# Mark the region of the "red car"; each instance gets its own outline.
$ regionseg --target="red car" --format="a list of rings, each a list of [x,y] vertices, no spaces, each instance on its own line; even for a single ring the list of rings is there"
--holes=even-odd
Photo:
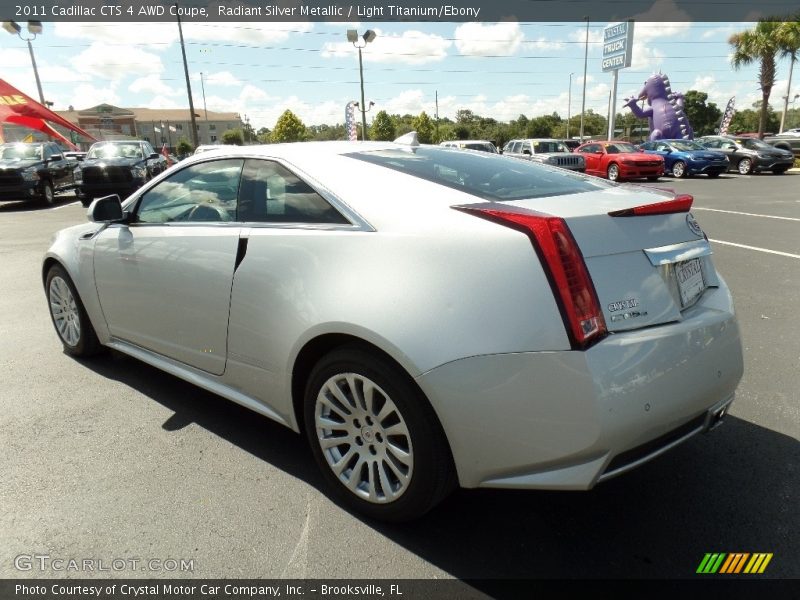
[[[574,150],[585,157],[586,174],[605,177],[612,181],[617,181],[626,179],[645,178],[653,182],[664,174],[664,160],[660,156],[639,152],[631,143],[618,141],[588,142]]]

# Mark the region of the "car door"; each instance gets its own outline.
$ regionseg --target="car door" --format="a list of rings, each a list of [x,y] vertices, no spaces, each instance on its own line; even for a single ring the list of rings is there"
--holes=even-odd
[[[69,162],[65,159],[61,150],[57,145],[48,142],[44,147],[43,155],[47,169],[51,177],[54,189],[57,190],[64,188],[68,183],[68,175],[72,172],[68,170]]]
[[[602,150],[598,144],[590,144],[585,146],[584,146],[578,150],[584,157],[586,166],[586,174],[596,175],[600,174],[600,162],[602,158],[602,151],[599,155],[597,152]]]
[[[224,373],[227,354],[226,346],[231,289],[241,229],[236,219],[238,190],[244,159],[211,159],[181,169],[148,190],[137,200],[128,223],[111,225],[97,236],[94,249],[94,265],[97,291],[102,309],[112,336],[216,375]]]
[[[236,270],[232,289],[228,346],[230,360],[242,368],[259,370],[258,378],[249,377],[243,378],[261,389],[244,390],[264,398],[264,390],[280,388],[290,353],[299,336],[323,316],[314,298],[325,297],[327,281],[344,275],[327,269],[327,259],[342,243],[343,237],[359,232],[360,227],[353,224],[334,203],[327,193],[320,192],[287,166],[277,161],[265,159],[248,159],[244,167],[240,195],[239,216],[248,238],[240,263]],[[273,406],[279,413],[288,414],[287,407]],[[284,398],[284,394],[276,394],[276,399]]]

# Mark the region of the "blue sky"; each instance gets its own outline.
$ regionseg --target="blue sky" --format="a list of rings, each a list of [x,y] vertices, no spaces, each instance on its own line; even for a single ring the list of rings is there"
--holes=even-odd
[[[378,38],[364,50],[365,96],[376,103],[368,117],[382,109],[392,113],[434,113],[437,90],[440,116],[452,118],[461,107],[502,120],[553,113],[567,114],[569,74],[573,72],[571,114],[579,114],[581,105],[585,25],[581,23],[369,23],[187,23],[184,28],[196,110],[203,108],[199,74],[203,71],[207,109],[245,113],[255,127],[273,127],[278,115],[289,107],[307,124],[342,123],[345,103],[359,98],[358,53],[344,38],[347,27],[377,30]],[[85,108],[104,102],[128,107],[179,108],[188,106],[176,23],[44,23],[44,33],[33,42],[46,100],[54,101],[56,110]],[[730,68],[728,35],[752,26],[748,23],[655,23],[639,21],[635,24],[633,66],[620,72],[619,101],[636,93],[649,73],[660,70],[669,75],[674,91],[702,90],[722,108],[733,94],[742,108],[760,98],[755,66],[737,72]],[[25,42],[0,30],[0,76],[34,98],[38,96]],[[612,75],[600,71],[602,30],[607,23],[591,23],[586,105],[605,116]],[[778,65],[778,81],[772,95],[772,105],[779,111],[787,88],[788,59]],[[791,97],[800,91],[800,71],[795,74]]]

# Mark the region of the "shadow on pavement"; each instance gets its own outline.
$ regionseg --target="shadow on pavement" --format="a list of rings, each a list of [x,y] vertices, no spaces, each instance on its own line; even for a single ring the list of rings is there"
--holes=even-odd
[[[728,415],[724,424],[712,433],[695,438],[641,468],[585,492],[460,490],[420,521],[399,526],[370,522],[371,526],[404,548],[458,578],[691,578],[706,552],[774,552],[767,574],[771,577],[800,577],[800,517],[800,442],[790,437]],[[164,429],[175,432],[192,422],[325,493],[325,488],[303,438],[274,422],[131,358],[114,353],[83,364],[103,376],[128,385],[176,413],[163,424]]]
[[[0,201],[0,214],[6,213],[25,212],[33,212],[43,210],[48,210],[58,206],[69,204],[78,201],[74,194],[68,195],[56,195],[54,205],[48,205],[43,201],[37,199],[27,200],[18,200]]]

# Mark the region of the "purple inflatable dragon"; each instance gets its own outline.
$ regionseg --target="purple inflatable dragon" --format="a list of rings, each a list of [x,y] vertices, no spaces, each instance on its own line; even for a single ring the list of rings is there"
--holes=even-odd
[[[658,73],[650,76],[646,81],[637,98],[626,99],[625,105],[629,108],[637,118],[645,118],[649,120],[650,133],[649,140],[668,139],[693,139],[693,130],[684,111],[684,96],[680,93],[672,92],[669,80],[666,75]],[[646,99],[649,107],[644,109],[640,108],[637,102]]]

